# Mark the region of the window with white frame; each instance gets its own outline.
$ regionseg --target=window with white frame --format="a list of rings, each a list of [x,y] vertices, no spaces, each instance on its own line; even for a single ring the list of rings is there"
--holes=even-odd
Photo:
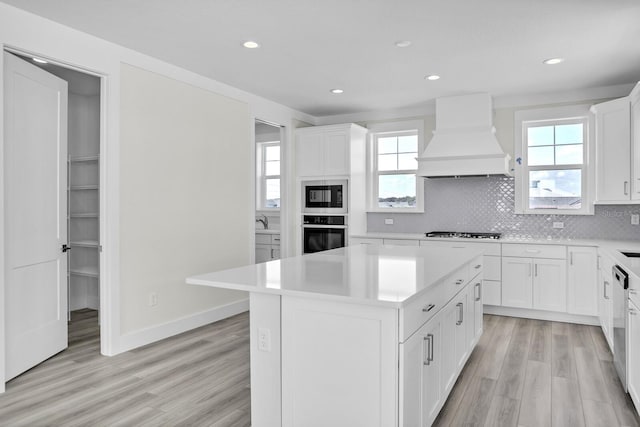
[[[258,144],[258,178],[259,196],[258,205],[261,210],[280,209],[280,170],[281,166],[280,157],[280,144],[278,140],[274,142],[264,142]]]
[[[369,147],[370,157],[370,207],[371,211],[422,212],[423,208],[423,180],[417,176],[418,165],[416,160],[422,147],[423,123],[419,121],[379,124],[370,127],[370,143]]]
[[[587,106],[575,106],[516,112],[516,213],[541,214],[593,214],[592,191],[593,179],[590,164],[591,153],[589,112]]]

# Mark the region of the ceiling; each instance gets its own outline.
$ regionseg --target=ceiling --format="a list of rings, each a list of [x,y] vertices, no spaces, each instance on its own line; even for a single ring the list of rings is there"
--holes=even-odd
[[[636,82],[640,77],[640,1],[633,0],[269,0],[1,0],[6,3],[155,57],[315,116],[322,116],[372,111],[388,111],[430,105],[436,97],[488,91],[493,97],[575,90]],[[566,62],[551,66],[542,64],[543,59],[562,56]],[[246,49],[241,44],[253,39],[262,45],[257,49]],[[428,74],[440,74],[441,80],[430,81],[423,79]],[[412,41],[409,47],[397,48],[395,41]],[[329,92],[334,88],[344,89],[340,96]]]

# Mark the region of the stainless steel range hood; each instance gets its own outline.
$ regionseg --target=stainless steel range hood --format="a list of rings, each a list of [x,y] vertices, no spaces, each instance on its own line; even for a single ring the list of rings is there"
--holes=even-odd
[[[427,178],[500,175],[511,176],[510,169],[510,155],[504,152],[495,136],[495,129],[492,123],[492,99],[488,93],[441,98],[436,99],[436,129],[433,133],[433,137],[418,160],[418,175]]]

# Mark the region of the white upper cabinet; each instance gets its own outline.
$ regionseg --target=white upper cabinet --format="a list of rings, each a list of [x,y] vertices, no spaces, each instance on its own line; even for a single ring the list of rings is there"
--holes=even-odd
[[[364,143],[367,130],[355,124],[343,124],[339,125],[317,126],[296,129],[296,167],[298,177],[318,177],[347,176],[353,173],[355,168],[360,173],[364,168]]]
[[[632,185],[631,172],[631,131],[630,98],[625,97],[592,106],[592,110],[595,114],[596,122],[596,203],[627,202],[632,200],[631,193],[637,191],[636,185]]]

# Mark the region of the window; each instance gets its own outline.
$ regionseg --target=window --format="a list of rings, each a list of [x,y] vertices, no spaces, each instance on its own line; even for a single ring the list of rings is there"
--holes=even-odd
[[[259,197],[259,209],[280,209],[280,146],[279,142],[266,142],[264,143],[259,143],[258,157]]]
[[[370,210],[375,211],[420,212],[424,209],[422,203],[423,193],[423,182],[417,175],[418,164],[415,158],[419,156],[423,131],[423,123],[416,121],[381,124],[370,127],[371,132],[370,141]]]
[[[590,153],[589,134],[590,125],[587,107],[578,106],[516,112],[516,132],[520,135],[516,139],[516,213],[593,214],[590,183],[592,179],[589,166]]]

